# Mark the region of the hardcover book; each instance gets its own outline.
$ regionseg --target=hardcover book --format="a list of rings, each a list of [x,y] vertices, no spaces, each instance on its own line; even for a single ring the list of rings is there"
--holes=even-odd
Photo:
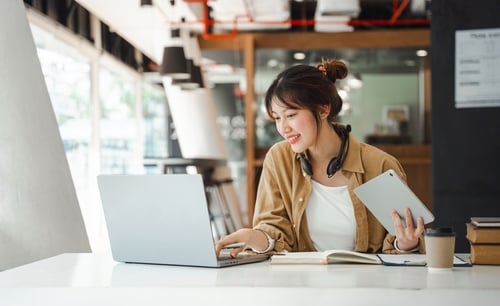
[[[476,244],[485,244],[483,243],[490,244],[496,244],[494,243],[500,244],[500,227],[478,227],[470,223],[466,223],[466,237],[471,243]]]
[[[470,260],[472,264],[498,265],[500,264],[500,244],[471,244]]]
[[[499,227],[500,229],[500,217],[471,217],[470,219],[472,224],[478,227]]]

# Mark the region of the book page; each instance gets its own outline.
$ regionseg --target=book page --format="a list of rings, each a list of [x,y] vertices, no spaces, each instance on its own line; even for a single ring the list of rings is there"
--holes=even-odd
[[[376,254],[359,253],[359,252],[343,250],[329,250],[321,252],[287,252],[274,254],[271,258],[271,264],[321,264],[344,263],[354,263],[377,264],[383,264]]]
[[[281,253],[277,253],[271,256],[271,264],[326,264],[326,254],[319,252],[285,252]]]
[[[375,254],[363,253],[352,251],[336,250],[331,251],[325,251],[329,252],[328,259],[328,263],[354,263],[375,264],[380,264],[382,263],[379,257]]]

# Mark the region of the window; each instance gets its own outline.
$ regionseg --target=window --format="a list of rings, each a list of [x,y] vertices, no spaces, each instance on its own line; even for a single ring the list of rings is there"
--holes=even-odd
[[[166,156],[166,100],[162,88],[143,82],[141,76],[124,65],[102,55],[97,57],[98,52],[82,52],[77,44],[82,42],[67,34],[56,32],[65,30],[58,27],[49,28],[54,23],[48,20],[45,26],[40,26],[38,17],[36,23],[31,22],[31,27],[48,90],[58,125],[88,236],[93,252],[108,252],[109,248],[106,229],[97,187],[97,175],[103,173],[144,173],[143,160],[143,153],[159,156]]]

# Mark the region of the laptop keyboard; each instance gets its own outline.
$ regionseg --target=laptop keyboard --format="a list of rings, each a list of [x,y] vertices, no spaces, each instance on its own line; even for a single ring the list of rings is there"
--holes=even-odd
[[[240,252],[235,258],[231,257],[230,252],[232,250],[227,250],[223,249],[220,253],[218,259],[220,261],[232,260],[237,259],[241,259],[256,258],[256,257],[260,258],[266,255],[260,254],[258,254],[250,252],[244,252],[246,251]]]

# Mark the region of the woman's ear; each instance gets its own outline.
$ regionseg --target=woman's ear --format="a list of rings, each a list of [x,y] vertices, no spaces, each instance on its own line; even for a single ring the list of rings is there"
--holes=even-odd
[[[323,119],[327,118],[330,113],[331,108],[330,105],[324,105],[320,107],[320,109],[319,114],[321,119]]]

